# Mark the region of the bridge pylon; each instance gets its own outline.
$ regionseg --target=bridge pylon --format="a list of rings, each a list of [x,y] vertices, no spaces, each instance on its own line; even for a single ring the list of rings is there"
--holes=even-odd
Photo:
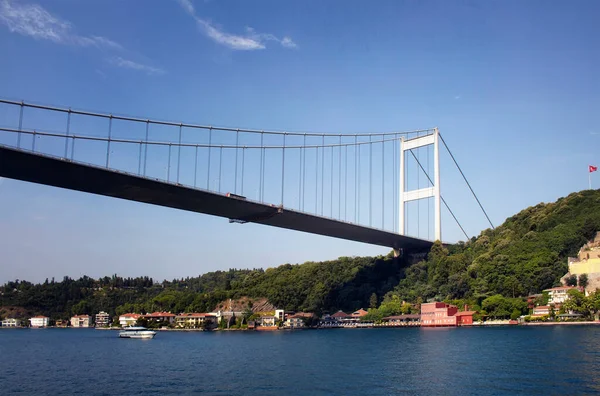
[[[435,240],[441,240],[441,204],[440,181],[439,137],[439,131],[436,126],[431,134],[406,140],[403,136],[400,140],[400,171],[399,194],[400,200],[399,204],[400,208],[399,213],[399,235],[405,235],[405,217],[406,203],[412,201],[434,197],[434,234]],[[422,147],[433,145],[434,177],[433,175],[432,186],[414,190],[406,191],[405,160],[405,152]]]

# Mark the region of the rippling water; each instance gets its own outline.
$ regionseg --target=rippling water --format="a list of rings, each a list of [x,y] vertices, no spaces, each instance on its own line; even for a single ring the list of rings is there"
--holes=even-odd
[[[489,395],[512,394],[591,394],[600,392],[600,327],[594,326],[558,327],[522,327],[430,329],[409,328],[393,329],[346,329],[281,332],[224,332],[200,333],[159,332],[154,340],[118,339],[117,332],[88,329],[42,329],[34,330],[4,329],[0,331],[0,394],[144,394],[274,395],[291,394],[316,395],[387,395],[402,394]]]

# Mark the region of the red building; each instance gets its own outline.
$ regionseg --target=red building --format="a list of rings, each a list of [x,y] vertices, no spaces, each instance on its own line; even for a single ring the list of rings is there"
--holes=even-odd
[[[470,325],[474,324],[473,323],[473,315],[477,312],[473,311],[462,311],[464,312],[459,312],[455,315],[457,319],[457,326]]]
[[[426,303],[421,305],[421,327],[443,327],[469,325],[472,325],[474,311],[467,311],[465,306],[465,312],[458,312],[458,308],[454,305],[441,302],[436,302],[432,303]]]

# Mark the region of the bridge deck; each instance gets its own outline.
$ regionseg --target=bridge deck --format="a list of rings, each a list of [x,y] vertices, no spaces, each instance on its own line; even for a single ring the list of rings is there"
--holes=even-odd
[[[227,196],[221,194],[102,168],[61,159],[0,146],[0,176],[30,182],[107,196],[223,217],[241,222],[250,222],[382,246],[421,251],[430,248],[432,242],[358,225],[275,206]]]

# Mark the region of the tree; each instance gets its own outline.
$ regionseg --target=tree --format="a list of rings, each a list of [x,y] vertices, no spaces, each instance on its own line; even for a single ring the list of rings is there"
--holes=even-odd
[[[568,298],[563,304],[566,310],[574,312],[582,315],[586,317],[592,316],[593,304],[590,298],[586,297],[583,293],[576,289],[572,289],[567,292]]]
[[[369,301],[369,307],[372,308],[377,308],[377,301],[378,303],[377,295],[376,293],[372,293],[372,294]]]
[[[521,316],[521,312],[518,309],[514,308],[511,314],[511,320],[516,320]]]
[[[577,286],[577,276],[573,274],[566,278],[565,282],[567,286]]]
[[[584,273],[579,275],[578,284],[581,287],[585,289],[588,286],[589,282],[588,275]]]

